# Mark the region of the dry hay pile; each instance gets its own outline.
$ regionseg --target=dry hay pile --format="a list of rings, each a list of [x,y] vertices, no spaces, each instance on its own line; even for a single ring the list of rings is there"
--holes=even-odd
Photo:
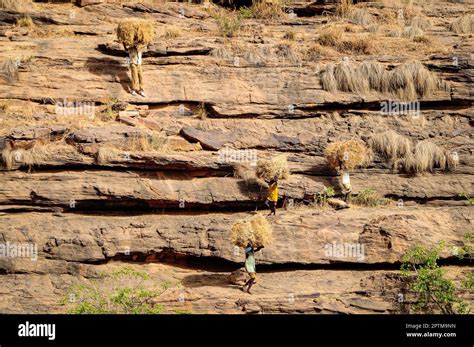
[[[272,241],[272,230],[270,225],[266,218],[262,214],[258,214],[244,221],[238,222],[232,226],[231,233],[231,239],[234,244],[241,247],[245,247],[249,244],[254,247],[265,246],[269,245]]]
[[[373,149],[381,154],[386,158],[392,161],[395,161],[408,155],[412,153],[412,145],[410,139],[404,136],[399,134],[392,130],[389,130],[382,133],[377,133],[370,139],[369,143],[372,148]]]
[[[367,163],[370,157],[370,152],[363,142],[357,139],[353,139],[346,141],[338,141],[328,145],[325,150],[325,157],[330,167],[334,169],[347,170],[351,170],[359,166],[361,166]]]
[[[152,41],[154,37],[154,28],[152,22],[141,19],[126,19],[119,23],[117,30],[117,37],[119,41],[128,47],[140,46],[144,46],[149,45]]]
[[[284,179],[288,178],[290,174],[287,159],[285,155],[279,155],[270,160],[260,160],[257,162],[256,173],[257,177],[266,181],[270,181],[276,179],[274,178],[280,179]]]
[[[420,97],[425,97],[433,94],[434,91],[441,88],[442,84],[438,77],[422,64],[418,61],[408,62],[399,65],[389,71],[381,63],[374,61],[368,61],[358,64],[347,61],[343,61],[336,64],[328,64],[321,72],[321,81],[323,89],[330,92],[342,91],[363,94],[371,90],[376,90],[383,93],[387,93],[395,95],[402,100],[414,100]]]
[[[455,169],[458,164],[458,159],[453,154],[446,151],[429,140],[425,140],[418,143],[415,148],[414,153],[409,153],[404,160],[402,164],[406,172],[418,174],[425,172],[429,172],[433,173],[435,168],[439,168],[441,170],[446,170],[450,171]]]

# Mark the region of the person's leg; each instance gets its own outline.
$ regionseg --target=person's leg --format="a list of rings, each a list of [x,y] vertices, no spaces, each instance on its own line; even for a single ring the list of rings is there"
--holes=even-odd
[[[143,91],[143,79],[142,66],[140,63],[137,67],[138,77],[139,91]]]
[[[271,210],[269,214],[267,215],[269,216],[273,214],[274,215],[276,215],[276,202],[270,201],[269,204],[270,210]]]
[[[135,64],[130,64],[131,78],[131,87],[132,91],[139,91],[138,72],[137,65]]]
[[[248,282],[248,286],[247,293],[252,294],[250,291],[251,287],[252,287],[256,280],[256,274],[254,273],[250,273],[251,277],[249,281]]]

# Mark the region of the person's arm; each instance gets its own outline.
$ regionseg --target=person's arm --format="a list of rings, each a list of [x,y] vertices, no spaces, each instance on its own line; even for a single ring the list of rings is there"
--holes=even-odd
[[[257,247],[254,251],[254,252],[258,252],[260,250],[264,248],[264,246],[261,246]]]

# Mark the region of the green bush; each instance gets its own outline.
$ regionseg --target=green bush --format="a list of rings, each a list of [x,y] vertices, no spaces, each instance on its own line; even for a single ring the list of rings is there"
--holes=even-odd
[[[212,15],[217,24],[220,35],[224,37],[236,37],[241,26],[241,17],[234,12],[222,10],[217,12]]]
[[[444,277],[446,272],[445,270],[438,266],[437,261],[438,261],[440,252],[444,249],[444,242],[441,242],[435,246],[430,248],[422,246],[417,246],[405,254],[402,258],[401,272],[403,276],[409,279],[411,289],[418,294],[418,299],[417,303],[413,305],[414,310],[428,313],[432,313],[438,310],[445,314],[468,313],[470,308],[467,303],[457,295],[458,290],[455,285],[454,282]],[[470,277],[472,282],[472,274]]]
[[[150,279],[147,273],[136,271],[128,267],[125,267],[117,271],[107,274],[102,274],[100,278],[92,281],[88,284],[81,284],[73,286],[71,289],[61,301],[62,304],[69,306],[67,312],[71,314],[157,314],[163,312],[163,306],[153,302],[154,299],[162,294],[169,287],[169,283],[162,284],[160,290],[148,289],[144,285]]]
[[[321,206],[326,206],[327,204],[327,200],[335,196],[335,191],[334,187],[330,186],[328,187],[326,187],[324,191],[319,193],[315,196],[315,201]]]
[[[358,205],[370,207],[376,207],[380,205],[385,205],[389,203],[389,199],[384,198],[380,196],[380,195],[375,189],[371,188],[367,188],[362,190],[355,196],[350,195],[350,202]]]

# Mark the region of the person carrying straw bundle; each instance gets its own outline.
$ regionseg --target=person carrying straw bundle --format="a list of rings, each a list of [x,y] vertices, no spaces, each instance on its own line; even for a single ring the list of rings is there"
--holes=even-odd
[[[145,98],[143,82],[142,61],[142,54],[146,47],[152,42],[154,35],[154,29],[151,22],[140,19],[127,19],[118,24],[117,31],[117,35],[118,39],[123,45],[129,56],[129,64],[132,84],[131,87],[131,94],[135,96],[138,94]]]
[[[272,215],[276,215],[276,211],[278,199],[278,179],[286,179],[289,177],[290,173],[286,156],[284,155],[280,155],[275,157],[270,160],[258,160],[256,170],[256,175],[259,179],[263,180],[268,183],[269,186],[265,203],[265,205],[269,206],[271,211],[268,216]]]
[[[236,246],[245,248],[245,253],[246,257],[245,262],[245,268],[250,277],[249,279],[241,289],[245,292],[251,294],[250,289],[257,281],[256,270],[255,253],[259,251],[267,245],[271,243],[272,239],[272,229],[266,218],[262,214],[258,214],[248,219],[234,224],[231,230],[231,239]]]

